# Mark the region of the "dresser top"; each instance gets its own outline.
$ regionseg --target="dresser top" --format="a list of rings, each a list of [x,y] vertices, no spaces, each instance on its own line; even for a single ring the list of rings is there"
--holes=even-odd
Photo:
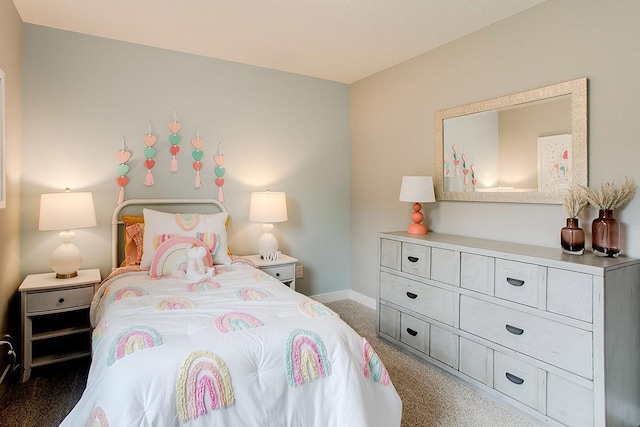
[[[533,262],[537,263],[541,260],[547,260],[546,264],[560,268],[567,268],[567,262],[572,265],[573,269],[602,275],[603,270],[615,269],[634,264],[640,263],[640,260],[623,256],[615,258],[599,257],[590,252],[585,251],[584,255],[571,255],[563,253],[560,248],[538,246],[476,238],[449,234],[433,233],[433,232],[423,235],[410,234],[404,231],[380,232],[378,237],[418,244],[424,244],[454,250],[462,246],[470,249],[473,253],[490,256],[499,256],[503,258],[510,258],[516,260]]]

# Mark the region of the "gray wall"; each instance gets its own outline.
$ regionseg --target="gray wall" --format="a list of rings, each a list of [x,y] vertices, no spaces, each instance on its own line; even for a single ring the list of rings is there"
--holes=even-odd
[[[434,115],[439,110],[583,77],[589,78],[589,183],[597,188],[604,181],[622,182],[625,176],[640,184],[640,143],[640,123],[637,106],[640,87],[640,29],[636,22],[640,14],[640,2],[633,0],[608,1],[550,0],[527,11],[351,85],[350,109],[351,143],[351,289],[374,298],[377,292],[377,232],[406,229],[411,211],[409,204],[397,202],[402,175],[432,175],[435,171],[434,148]],[[566,215],[561,205],[545,205],[456,202],[440,202],[427,205],[425,210],[430,228],[440,232],[555,247],[559,247],[559,231],[565,224]],[[640,257],[640,194],[615,214],[622,224],[622,250],[632,257]],[[596,212],[591,208],[581,216],[581,225],[588,230]]]
[[[99,267],[104,275],[110,271],[110,218],[118,196],[115,151],[121,149],[123,135],[132,154],[126,198],[174,197],[217,198],[212,161],[220,141],[227,160],[224,191],[231,222],[229,233],[231,250],[237,254],[255,253],[262,225],[248,222],[249,193],[269,189],[287,193],[289,221],[274,226],[282,251],[300,259],[305,268],[305,277],[297,282],[297,289],[306,294],[318,294],[349,289],[349,86],[329,81],[31,25],[24,25],[23,55],[22,236],[22,274],[49,271],[49,255],[58,244],[56,232],[37,230],[40,193],[61,191],[67,186],[76,191],[93,191],[97,214],[98,228],[76,230],[76,243],[83,253],[84,267]],[[142,135],[147,132],[150,119],[158,139],[154,171],[156,186],[143,186],[145,174]],[[174,108],[182,125],[178,173],[168,172],[170,158],[167,126]],[[195,136],[196,125],[205,141],[201,189],[194,189],[190,139]]]
[[[20,171],[21,107],[21,54],[22,22],[11,0],[0,0],[0,68],[5,72],[5,149],[6,187],[6,208],[0,210],[0,334],[7,332],[8,315],[9,303],[14,295],[21,281],[20,272],[20,183],[21,175]],[[4,369],[0,359],[0,372]]]

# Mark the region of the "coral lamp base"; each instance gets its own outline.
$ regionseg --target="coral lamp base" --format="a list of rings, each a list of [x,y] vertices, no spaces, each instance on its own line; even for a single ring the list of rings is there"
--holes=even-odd
[[[420,212],[421,208],[421,204],[416,202],[413,206],[414,211],[411,216],[413,223],[407,229],[407,233],[412,234],[427,234],[428,232],[427,228],[421,223],[425,216]]]

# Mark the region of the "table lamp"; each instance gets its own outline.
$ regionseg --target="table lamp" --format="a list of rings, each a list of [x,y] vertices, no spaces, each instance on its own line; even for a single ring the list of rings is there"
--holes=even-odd
[[[253,192],[251,195],[249,218],[250,221],[263,223],[263,233],[258,240],[258,249],[262,259],[273,261],[277,260],[279,256],[277,238],[271,233],[274,227],[272,223],[287,221],[287,217],[286,196],[284,192],[275,192],[268,191],[264,192]]]
[[[75,277],[82,262],[82,254],[76,245],[72,242],[75,236],[72,229],[93,227],[97,225],[93,201],[92,192],[80,192],[74,193],[67,189],[62,193],[41,194],[39,218],[39,230],[62,230],[58,236],[61,242],[51,255],[50,261],[51,267],[56,272],[56,277],[61,279]]]
[[[435,198],[433,180],[431,176],[404,176],[402,179],[399,201],[406,202],[413,202],[413,208],[414,212],[410,215],[413,222],[407,229],[407,233],[414,234],[427,234],[427,228],[421,223],[424,217],[421,211],[422,207],[420,202],[435,202]]]

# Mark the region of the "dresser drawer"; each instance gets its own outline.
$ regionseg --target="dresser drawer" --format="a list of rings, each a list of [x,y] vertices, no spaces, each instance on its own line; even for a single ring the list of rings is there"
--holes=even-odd
[[[460,284],[461,287],[488,295],[494,295],[494,258],[481,255],[466,253],[461,253]]]
[[[456,298],[456,294],[445,290],[410,280],[384,272],[380,272],[380,298],[428,317],[439,321],[449,325],[453,325],[455,312]]]
[[[451,332],[433,325],[430,326],[429,355],[433,358],[438,360],[443,363],[452,367],[457,370],[458,368],[458,359],[459,337]]]
[[[539,396],[539,389],[544,390],[544,384],[539,384],[540,380],[544,381],[544,377],[545,371],[541,370],[535,366],[495,351],[494,356],[494,388],[498,391],[535,409],[539,410],[544,397]]]
[[[425,278],[429,278],[430,266],[429,257],[430,259],[431,248],[426,246],[407,243],[402,243],[402,259],[401,263],[402,271],[407,273],[416,275]]]
[[[429,343],[429,324],[408,314],[402,313],[401,315],[400,341],[424,353],[428,353]]]
[[[390,268],[396,270],[400,270],[401,242],[393,240],[387,239],[380,239],[380,262],[381,266]]]
[[[546,276],[546,268],[541,266],[525,263],[501,259],[496,259],[495,266],[495,296],[507,300],[538,308],[544,307],[544,287]]]
[[[547,296],[547,311],[556,313],[591,323],[593,319],[593,276],[589,274],[575,272],[551,268],[549,268],[548,273]]]
[[[571,426],[589,427],[594,425],[594,401],[593,390],[587,388],[562,377],[549,372],[547,376],[547,415],[552,418],[565,424]]]
[[[293,263],[288,265],[267,267],[262,267],[261,270],[271,276],[276,278],[281,281],[289,281],[294,279],[295,275],[295,269]]]
[[[501,306],[466,296],[461,296],[460,317],[460,328],[481,337],[579,375],[589,379],[593,379],[592,350],[592,333],[584,330]]]
[[[453,285],[458,285],[459,282],[456,279],[456,259],[455,252],[456,251],[438,248],[431,248],[431,279],[440,282]]]
[[[460,339],[459,371],[491,387],[493,384],[493,350],[475,342],[462,337]]]
[[[399,330],[400,324],[400,312],[390,307],[380,303],[379,308],[379,331],[397,340],[401,339],[400,338]]]
[[[27,294],[26,309],[28,313],[32,313],[44,311],[61,310],[77,307],[86,306],[90,305],[93,295],[93,285],[85,287],[44,292],[35,292]]]

